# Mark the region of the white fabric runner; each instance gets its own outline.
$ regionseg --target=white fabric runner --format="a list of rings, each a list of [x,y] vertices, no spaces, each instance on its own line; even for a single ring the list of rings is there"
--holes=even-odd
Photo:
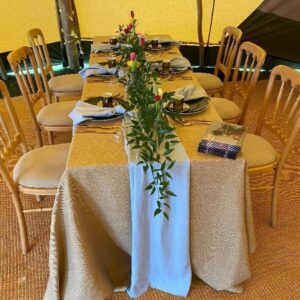
[[[145,188],[152,179],[150,172],[144,173],[142,165],[137,165],[137,151],[126,146],[129,162],[131,201],[132,240],[131,259],[131,285],[128,291],[129,296],[135,298],[147,291],[149,287],[155,288],[179,296],[187,296],[190,288],[191,280],[191,273],[189,243],[189,200],[190,162],[187,154],[182,144],[178,143],[175,150],[172,154],[172,158],[177,160],[170,172],[173,178],[170,182],[170,190],[174,192],[177,196],[170,199],[171,210],[168,209],[169,221],[161,214],[155,217],[153,215],[157,205],[156,201],[157,195],[149,196],[149,191],[145,191]]]

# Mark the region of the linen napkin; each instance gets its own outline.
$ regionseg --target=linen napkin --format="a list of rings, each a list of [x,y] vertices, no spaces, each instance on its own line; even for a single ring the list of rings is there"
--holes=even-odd
[[[97,53],[101,52],[106,53],[112,50],[118,49],[120,44],[112,45],[108,43],[104,43],[98,42],[100,43],[93,43],[91,46],[91,52],[93,53]]]
[[[246,132],[246,128],[243,126],[223,122],[219,121],[214,121],[210,126],[207,131],[200,143],[198,149],[199,152],[207,153],[231,159],[236,159],[237,155],[241,149],[242,145]]]
[[[176,89],[176,90],[174,94],[177,95],[183,95],[185,101],[189,101],[202,98],[205,99],[209,99],[209,98],[206,92],[202,87],[198,86],[196,87],[192,84],[186,86]]]
[[[117,69],[115,68],[107,68],[104,66],[100,64],[94,64],[90,66],[79,71],[80,76],[84,79],[88,77],[93,75],[97,76],[108,75],[113,75],[111,76],[117,75]]]
[[[175,69],[190,68],[191,66],[191,64],[187,58],[183,57],[179,57],[171,59],[170,63],[170,67]]]
[[[170,182],[170,188],[178,197],[170,197],[169,221],[162,214],[155,217],[153,215],[156,205],[157,194],[150,196],[148,191],[144,189],[152,179],[150,172],[144,173],[142,165],[136,164],[139,160],[137,150],[131,149],[129,145],[125,146],[129,162],[131,201],[132,238],[131,257],[131,285],[127,292],[131,298],[137,298],[151,287],[179,296],[187,297],[191,282],[191,272],[189,248],[189,190],[190,162],[182,143],[177,143],[175,150],[172,154],[172,158],[176,160],[174,167],[169,171],[173,178]]]
[[[83,101],[78,101],[75,107],[68,116],[73,120],[73,125],[77,125],[82,122],[88,120],[93,119],[93,117],[108,117],[112,116],[116,114],[122,114],[126,111],[125,110],[121,105],[119,105],[113,108],[109,107],[100,107],[86,103]]]

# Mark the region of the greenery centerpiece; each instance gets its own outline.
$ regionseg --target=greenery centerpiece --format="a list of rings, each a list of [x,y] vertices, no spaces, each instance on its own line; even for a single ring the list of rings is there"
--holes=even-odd
[[[138,164],[143,165],[144,172],[151,172],[152,180],[144,189],[150,192],[150,196],[157,195],[156,201],[157,207],[154,212],[154,216],[162,213],[168,220],[168,210],[170,206],[169,198],[177,196],[169,189],[172,178],[170,171],[174,166],[175,162],[172,158],[171,155],[175,148],[175,144],[179,142],[173,128],[168,121],[168,115],[173,119],[179,119],[179,114],[165,109],[172,99],[173,93],[163,92],[159,85],[157,74],[146,59],[145,46],[145,40],[143,35],[136,33],[137,22],[131,10],[131,21],[127,26],[121,25],[119,28],[119,38],[120,46],[118,51],[121,56],[118,66],[122,75],[119,80],[125,85],[126,97],[125,101],[120,101],[127,111],[133,112],[129,128],[126,132],[127,143],[130,145],[131,149],[137,149],[139,156]]]

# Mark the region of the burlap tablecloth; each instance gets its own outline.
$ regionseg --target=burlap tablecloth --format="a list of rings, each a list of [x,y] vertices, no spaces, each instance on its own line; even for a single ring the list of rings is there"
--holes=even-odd
[[[84,133],[76,133],[73,139],[66,169],[61,181],[55,200],[51,226],[49,260],[50,275],[45,299],[103,299],[111,295],[115,288],[128,286],[130,277],[131,228],[130,219],[130,197],[128,167],[128,161],[123,144],[114,142],[112,134]],[[255,240],[250,196],[247,180],[245,159],[241,158],[234,160],[225,159],[197,152],[197,145],[208,127],[202,124],[185,127],[177,127],[177,132],[191,161],[190,188],[190,244],[192,272],[216,290],[233,290],[250,276],[248,255],[255,250]],[[123,92],[121,85],[117,84],[110,85],[85,83],[83,98],[99,95],[105,91]],[[197,84],[194,78],[190,81],[179,80],[162,82],[163,90],[169,90],[192,83]],[[191,118],[218,120],[219,116],[210,104],[206,111]],[[171,209],[169,218],[173,218]]]

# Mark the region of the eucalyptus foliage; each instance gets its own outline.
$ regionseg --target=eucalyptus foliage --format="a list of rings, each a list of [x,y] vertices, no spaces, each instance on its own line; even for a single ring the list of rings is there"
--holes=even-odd
[[[154,216],[162,213],[168,220],[168,211],[170,208],[170,197],[176,197],[175,193],[170,190],[170,182],[172,178],[170,171],[175,166],[175,160],[171,159],[176,143],[179,142],[175,133],[175,129],[170,125],[168,117],[175,119],[179,119],[179,114],[165,109],[170,102],[173,93],[163,93],[158,87],[157,73],[151,68],[151,64],[146,59],[143,36],[136,34],[136,20],[132,16],[132,21],[127,27],[123,26],[119,27],[119,38],[120,44],[119,53],[122,57],[119,63],[119,67],[125,74],[119,80],[124,83],[127,94],[127,99],[119,102],[124,106],[126,110],[134,112],[134,116],[131,120],[130,127],[126,134],[128,144],[133,149],[137,149],[139,156],[138,164],[142,165],[144,172],[151,172],[152,180],[145,188],[153,198],[156,196],[157,207],[154,212]]]

